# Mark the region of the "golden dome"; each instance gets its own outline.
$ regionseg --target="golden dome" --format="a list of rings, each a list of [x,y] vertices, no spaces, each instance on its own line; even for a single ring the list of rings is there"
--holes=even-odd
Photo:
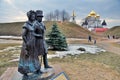
[[[99,18],[101,16],[98,14],[94,17]]]
[[[90,13],[91,16],[95,16],[96,14],[96,13],[93,9]]]
[[[100,18],[100,15],[98,14],[93,10],[88,14],[87,18],[91,17]]]
[[[98,15],[97,13],[96,17],[100,17],[99,13]]]
[[[87,17],[91,17],[91,15],[89,13]]]

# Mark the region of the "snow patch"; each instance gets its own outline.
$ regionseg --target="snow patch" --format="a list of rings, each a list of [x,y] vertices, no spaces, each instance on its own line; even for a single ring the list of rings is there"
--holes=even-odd
[[[73,55],[85,53],[97,54],[99,52],[103,52],[107,51],[94,45],[90,45],[76,44],[70,44],[68,47],[68,51],[56,51],[56,53],[52,55],[48,55],[48,58],[59,57],[61,58],[69,54]],[[78,48],[80,48],[80,47],[85,49],[87,51],[79,51]]]

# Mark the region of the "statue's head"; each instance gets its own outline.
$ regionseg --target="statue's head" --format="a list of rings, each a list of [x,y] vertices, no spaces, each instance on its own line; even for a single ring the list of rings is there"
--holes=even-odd
[[[42,21],[43,15],[43,11],[41,10],[37,10],[36,13],[36,21],[37,19],[40,23]]]
[[[35,21],[36,14],[35,11],[31,10],[28,12],[27,11],[27,16],[30,21]]]

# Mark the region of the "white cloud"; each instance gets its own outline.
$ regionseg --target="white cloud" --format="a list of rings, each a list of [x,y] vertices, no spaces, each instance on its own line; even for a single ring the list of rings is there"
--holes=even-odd
[[[79,25],[81,21],[81,20],[87,16],[92,9],[96,11],[97,13],[101,15],[102,19],[105,19],[108,25],[115,25],[120,23],[120,15],[119,17],[120,10],[119,5],[120,1],[118,0],[80,0],[82,1],[78,0],[74,0],[76,1],[70,0],[28,0],[30,1],[26,0],[0,0],[0,23],[3,22],[10,22],[25,21],[27,20],[26,16],[26,12],[30,10],[34,10],[41,9],[44,11],[44,14],[49,13],[47,12],[54,11],[56,9],[63,10],[64,8],[67,12],[68,11],[71,15],[73,10],[75,10],[76,14],[76,21]],[[111,3],[108,5],[106,4]],[[97,5],[94,5],[95,4]]]
[[[25,16],[17,16],[13,17],[13,20],[18,21],[26,21],[27,19],[27,17]]]
[[[4,1],[11,5],[13,4],[13,0],[6,0]]]
[[[3,0],[2,5],[0,9],[1,9],[0,12],[1,10],[0,15],[1,19],[0,17],[0,23],[3,22],[11,22],[24,21],[26,20],[25,15],[26,17],[26,12],[25,14],[21,8],[20,10],[16,4],[15,6],[15,1],[13,0]]]
[[[6,23],[12,22],[16,22],[27,21],[27,17],[25,16],[16,16],[12,17],[12,16],[8,18],[5,18],[6,20],[7,21],[1,20],[0,24],[1,23],[5,23],[8,22]]]
[[[120,24],[120,19],[104,19],[108,22],[112,22],[117,23],[119,22]]]

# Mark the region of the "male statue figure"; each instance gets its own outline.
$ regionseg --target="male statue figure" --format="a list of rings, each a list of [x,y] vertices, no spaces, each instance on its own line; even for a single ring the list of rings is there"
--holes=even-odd
[[[46,44],[45,40],[44,35],[46,28],[43,22],[42,21],[43,15],[43,11],[39,10],[37,10],[36,13],[36,22],[34,24],[35,29],[35,33],[41,35],[42,37],[43,38],[38,38],[40,37],[36,38],[36,48],[38,49],[36,49],[38,53],[38,55],[42,55],[43,57],[44,68],[53,68],[48,65],[47,54],[48,53]]]

